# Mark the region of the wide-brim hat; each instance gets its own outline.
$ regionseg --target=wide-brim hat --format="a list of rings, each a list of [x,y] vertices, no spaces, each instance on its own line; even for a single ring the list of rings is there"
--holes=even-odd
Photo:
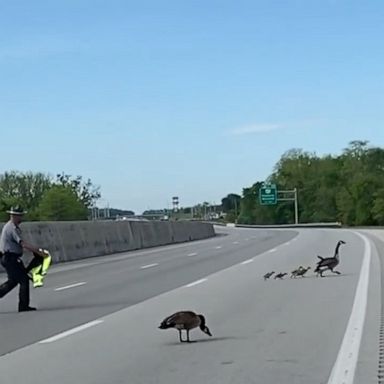
[[[6,212],[12,215],[23,215],[27,213],[27,211],[24,211],[22,207],[18,206],[14,206],[10,208],[11,209]]]

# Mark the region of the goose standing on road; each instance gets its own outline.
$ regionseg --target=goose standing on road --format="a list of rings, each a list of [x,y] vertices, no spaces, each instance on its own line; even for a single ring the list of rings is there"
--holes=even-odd
[[[201,330],[203,332],[212,337],[212,335],[209,329],[206,325],[205,317],[201,314],[197,314],[191,311],[179,311],[167,317],[163,320],[158,328],[161,329],[176,328],[179,332],[179,338],[180,342],[191,342],[189,336],[189,330],[199,327]],[[187,340],[182,340],[182,330],[186,330]]]

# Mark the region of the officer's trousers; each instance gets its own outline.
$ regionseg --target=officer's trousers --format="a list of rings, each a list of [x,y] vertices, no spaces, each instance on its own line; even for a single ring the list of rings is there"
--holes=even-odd
[[[4,297],[7,294],[12,290],[19,284],[20,285],[19,292],[19,310],[29,307],[30,298],[29,283],[30,277],[29,279],[28,273],[31,269],[42,263],[42,257],[36,255],[26,269],[25,267],[21,259],[20,260],[21,255],[5,252],[1,259],[1,263],[5,269],[7,273],[8,277],[7,281],[0,285],[0,298]]]

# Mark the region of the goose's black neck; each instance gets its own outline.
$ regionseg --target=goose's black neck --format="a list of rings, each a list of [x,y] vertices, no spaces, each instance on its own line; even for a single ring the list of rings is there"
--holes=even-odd
[[[338,242],[336,246],[335,251],[334,257],[338,257],[339,255],[339,249],[342,243],[340,242]]]

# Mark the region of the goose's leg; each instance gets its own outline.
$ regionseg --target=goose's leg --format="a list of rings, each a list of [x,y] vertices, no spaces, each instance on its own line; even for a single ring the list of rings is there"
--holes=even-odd
[[[187,334],[187,342],[190,343],[195,343],[196,341],[195,340],[193,341],[190,340],[189,335],[189,330],[186,330]]]
[[[335,271],[334,272],[333,267],[330,267],[328,268],[332,273],[337,274],[339,273]]]
[[[180,342],[184,342],[184,340],[182,338],[182,333],[181,329],[177,330],[179,331],[179,338]]]

